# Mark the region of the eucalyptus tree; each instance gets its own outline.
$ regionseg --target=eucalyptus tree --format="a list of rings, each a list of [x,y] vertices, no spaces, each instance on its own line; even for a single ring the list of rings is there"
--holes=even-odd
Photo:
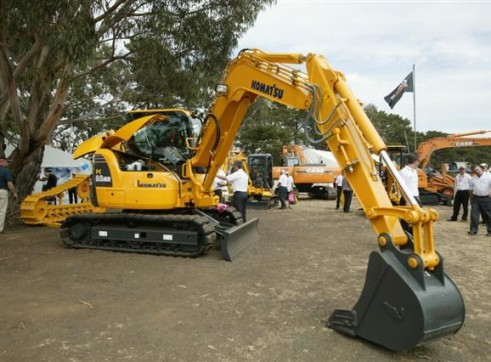
[[[69,1],[2,0],[0,7],[0,125],[0,154],[7,139],[16,145],[10,164],[21,197],[27,195],[34,184],[43,155],[45,145],[49,143],[61,121],[69,122],[68,116],[84,120],[99,112],[100,102],[95,101],[96,97],[110,101],[112,113],[121,106],[115,106],[126,95],[126,101],[138,105],[166,106],[176,102],[196,102],[197,98],[207,93],[205,82],[217,77],[237,43],[238,39],[253,22],[261,9],[276,2],[273,0],[91,0]],[[121,94],[110,94],[111,88],[104,85],[100,87],[101,94],[96,94],[98,89],[91,81],[104,78],[101,74],[116,65],[128,73],[114,74],[115,81],[124,79],[126,88],[118,88]],[[76,92],[90,94],[91,98],[84,97],[89,109],[83,108]]]

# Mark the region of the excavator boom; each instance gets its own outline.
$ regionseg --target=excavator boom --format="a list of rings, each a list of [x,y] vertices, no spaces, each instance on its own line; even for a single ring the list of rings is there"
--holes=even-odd
[[[259,96],[284,105],[307,111],[312,121],[310,129],[316,129],[317,142],[324,142],[333,153],[339,166],[343,170],[376,233],[380,251],[372,253],[368,266],[366,282],[359,301],[351,311],[335,310],[329,319],[328,326],[341,332],[360,337],[394,350],[405,350],[441,337],[457,332],[462,326],[465,314],[463,300],[457,288],[444,272],[442,258],[436,251],[433,238],[433,225],[438,216],[435,210],[421,208],[407,190],[386,152],[386,146],[365,113],[360,103],[348,87],[344,75],[333,69],[323,56],[311,54],[305,56],[296,54],[270,54],[257,50],[244,50],[227,67],[215,101],[209,111],[201,145],[190,163],[195,167],[209,165],[209,173],[212,177],[224,161],[249,107]],[[388,170],[393,176],[409,206],[393,206],[386,192],[372,157],[373,152],[389,163]],[[413,235],[406,234],[401,227],[400,218],[412,225]],[[292,68],[286,64],[305,64],[306,73]],[[204,181],[203,188],[209,190],[213,177]]]

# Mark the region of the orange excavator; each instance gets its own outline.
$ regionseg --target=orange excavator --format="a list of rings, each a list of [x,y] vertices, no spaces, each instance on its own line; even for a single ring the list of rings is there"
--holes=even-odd
[[[334,186],[334,179],[341,171],[333,156],[330,158],[318,156],[314,157],[306,157],[306,147],[300,145],[291,144],[287,145],[283,145],[281,153],[282,163],[281,167],[273,167],[273,178],[277,180],[279,178],[281,169],[288,171],[293,178],[294,183],[298,191],[308,193],[310,197],[317,198],[336,199],[336,192]],[[311,153],[316,151],[312,150]]]
[[[474,147],[491,146],[491,137],[468,137],[472,136],[485,134],[491,131],[480,130],[464,133],[452,134],[445,137],[438,137],[427,140],[421,143],[418,147],[417,153],[420,161],[420,168],[418,171],[420,194],[421,201],[425,204],[434,203],[441,203],[450,205],[453,198],[454,178],[446,173],[446,169],[441,172],[435,171],[428,171],[428,167],[431,156],[433,152],[442,149],[451,148]]]

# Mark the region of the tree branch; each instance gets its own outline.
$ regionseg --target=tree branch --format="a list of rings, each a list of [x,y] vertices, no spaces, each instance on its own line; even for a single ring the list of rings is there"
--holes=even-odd
[[[78,78],[83,77],[96,71],[97,70],[102,68],[113,62],[120,60],[123,60],[129,57],[133,52],[129,52],[125,54],[120,56],[112,56],[96,66],[95,66],[88,70],[88,71],[77,74],[72,77],[74,79]]]

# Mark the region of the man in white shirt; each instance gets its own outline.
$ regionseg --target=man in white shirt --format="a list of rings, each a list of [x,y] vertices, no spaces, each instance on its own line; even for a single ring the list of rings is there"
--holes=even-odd
[[[471,200],[471,214],[470,229],[467,234],[476,235],[478,231],[479,221],[479,216],[482,215],[487,228],[487,232],[486,236],[491,236],[491,198],[489,195],[491,191],[491,175],[489,172],[485,173],[480,166],[475,166],[474,169],[475,175],[472,177],[471,186],[472,195]]]
[[[221,203],[225,202],[224,201],[224,191],[227,191],[226,181],[223,179],[227,177],[226,176],[225,172],[220,168],[219,170],[218,168],[217,174],[212,184],[212,188],[214,189],[214,193],[219,197]]]
[[[400,172],[402,179],[405,184],[408,191],[415,199],[419,206],[423,206],[419,198],[418,177],[417,168],[418,170],[419,161],[416,155],[412,154],[407,157],[407,164]],[[403,229],[412,234],[412,227],[407,223],[403,220],[401,220],[401,225]],[[400,203],[402,205],[406,205],[406,200],[402,197]]]
[[[279,200],[280,198],[281,205],[280,209],[286,209],[287,190],[288,180],[285,170],[281,169],[280,174],[279,181],[277,186],[278,194]]]
[[[291,208],[290,195],[290,194],[294,192],[294,187],[295,187],[293,178],[289,173],[287,170],[285,173],[287,177],[287,188],[288,208]]]
[[[338,174],[335,179],[336,191],[337,191],[336,200],[336,210],[339,209],[340,205],[341,198],[343,187],[343,181],[344,175],[342,174]]]
[[[233,194],[232,205],[235,208],[240,212],[242,216],[243,222],[246,222],[246,209],[248,198],[248,186],[249,178],[247,174],[243,169],[242,161],[238,160],[233,163],[233,173],[227,176],[221,176],[217,174],[217,177],[227,181],[232,184],[232,190]]]
[[[463,209],[462,221],[467,221],[468,211],[468,206],[470,195],[472,177],[465,172],[465,167],[459,167],[459,174],[455,178],[454,190],[453,213],[450,219],[446,221],[457,221],[461,205]]]
[[[407,159],[407,165],[399,172],[409,192],[416,200],[420,206],[422,205],[419,199],[418,176],[417,169],[419,164],[419,160],[418,160],[416,155],[409,155]],[[401,198],[401,203],[403,201]]]

